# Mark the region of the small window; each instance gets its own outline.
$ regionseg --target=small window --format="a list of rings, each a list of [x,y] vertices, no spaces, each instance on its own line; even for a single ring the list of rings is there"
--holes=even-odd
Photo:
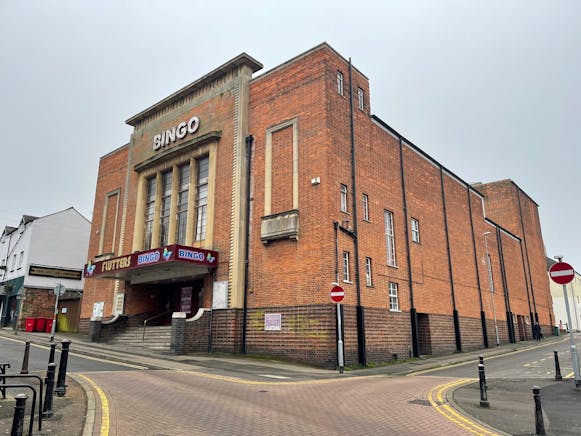
[[[346,185],[341,184],[340,201],[340,207],[342,212],[348,212],[348,206],[347,208],[348,200],[348,189]]]
[[[13,256],[11,270],[13,271],[15,269],[17,257],[17,254],[14,254]]]
[[[358,88],[357,91],[358,103],[358,107],[360,110],[364,110],[365,106],[364,105],[364,91],[360,88]]]
[[[369,288],[373,286],[372,273],[372,259],[368,257],[367,256],[365,261],[366,273],[366,284]]]
[[[420,237],[419,222],[417,219],[413,218],[411,220],[411,231],[412,241],[416,243],[420,243]]]
[[[394,228],[393,219],[393,212],[385,210],[384,215],[385,234],[386,242],[387,264],[390,266],[397,267],[396,261],[395,242]]]
[[[23,263],[24,255],[24,251],[22,251],[21,250],[19,259],[18,264],[18,268],[21,268]]]
[[[398,287],[397,283],[390,282],[389,285],[389,297],[390,311],[399,311],[398,289]]]
[[[338,94],[343,96],[344,94],[344,86],[343,73],[339,71],[337,71],[337,90]]]
[[[345,251],[343,253],[343,281],[346,282],[350,282],[350,276],[349,272],[350,266],[350,261],[349,256],[350,258],[349,252]]]
[[[362,200],[363,204],[363,220],[368,221],[369,221],[369,205],[368,196],[367,194],[363,194]]]

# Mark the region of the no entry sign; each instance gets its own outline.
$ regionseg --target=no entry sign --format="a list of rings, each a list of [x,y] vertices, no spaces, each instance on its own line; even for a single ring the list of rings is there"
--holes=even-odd
[[[339,286],[334,286],[332,289],[330,294],[331,296],[332,301],[336,303],[340,303],[344,298],[345,294],[345,292],[343,288]]]
[[[549,275],[552,280],[556,283],[564,285],[570,283],[573,279],[575,275],[575,272],[572,266],[567,263],[563,262],[558,262],[551,266],[549,270]]]

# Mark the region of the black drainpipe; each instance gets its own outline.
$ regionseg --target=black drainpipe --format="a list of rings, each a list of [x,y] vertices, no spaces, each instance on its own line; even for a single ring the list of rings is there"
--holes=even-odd
[[[456,348],[457,352],[462,352],[461,336],[460,329],[458,312],[456,307],[454,286],[452,266],[450,245],[449,240],[449,232],[447,218],[446,203],[444,181],[443,167],[440,165],[441,186],[441,190],[443,209],[444,220],[446,240],[446,244],[448,261],[452,303],[453,307],[453,318],[455,334]]]
[[[417,312],[414,304],[412,271],[410,242],[409,233],[409,221],[407,205],[407,201],[403,155],[403,149],[402,138],[399,136],[400,168],[403,203],[405,226],[406,252],[408,267],[409,286],[410,298],[410,313],[412,344],[412,357],[419,357],[419,346],[418,325]]]
[[[474,262],[476,274],[477,283],[479,300],[481,317],[481,322],[483,338],[483,344],[485,348],[489,347],[486,318],[483,308],[482,292],[479,271],[478,259],[477,255],[474,229],[472,213],[471,200],[470,188],[471,187],[467,186],[467,191],[470,221],[472,242],[473,246],[474,258]]]
[[[252,147],[254,138],[251,134],[246,137],[246,159],[247,163],[246,198],[246,226],[245,233],[246,231],[245,254],[244,277],[244,290],[243,313],[242,338],[242,353],[247,354],[246,340],[247,334],[247,315],[248,285],[249,252],[250,250],[250,203],[251,195],[250,191],[251,181],[251,163]]]
[[[534,325],[534,317],[532,309],[529,291],[529,285],[527,276],[526,271],[524,256],[522,240],[522,238],[519,242],[521,253],[521,258],[524,278],[526,287],[528,304],[531,323],[530,321],[531,330],[531,334],[532,332],[532,328]]]
[[[526,256],[526,261],[528,269],[529,281],[530,285],[531,293],[533,300],[534,311],[535,321],[537,322],[539,321],[534,292],[534,288],[532,280],[528,249],[525,230],[521,204],[520,195],[520,190],[515,184],[515,188],[517,193],[517,199],[519,210],[519,215],[521,224],[522,234],[522,239],[523,239]]]
[[[499,261],[501,269],[501,276],[504,292],[506,311],[508,332],[509,334],[509,343],[516,343],[515,336],[514,325],[512,313],[510,306],[510,302],[508,286],[506,277],[506,273],[503,252],[502,239],[502,235],[500,230],[497,226],[496,232],[497,242],[498,247]]]
[[[359,257],[359,245],[357,236],[358,232],[357,201],[356,168],[355,136],[354,131],[354,121],[353,98],[352,67],[351,58],[349,58],[349,98],[350,120],[351,161],[352,194],[353,212],[353,232],[355,236],[354,241],[356,291],[357,297],[357,324],[358,350],[359,364],[365,367],[367,363],[366,354],[365,326],[364,315],[364,309],[361,304],[361,291],[360,280]]]

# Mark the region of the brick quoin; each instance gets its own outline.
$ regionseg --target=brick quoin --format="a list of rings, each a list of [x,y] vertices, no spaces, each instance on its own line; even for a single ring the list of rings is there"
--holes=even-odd
[[[183,343],[171,345],[175,350],[264,354],[333,368],[337,363],[336,309],[328,293],[335,282],[345,289],[343,328],[346,364],[382,362],[423,354],[438,354],[475,349],[495,343],[493,305],[501,342],[528,340],[534,316],[548,332],[554,322],[537,204],[511,180],[470,186],[371,112],[369,79],[350,63],[325,42],[272,69],[245,79],[240,64],[257,65],[237,58],[128,121],[134,128],[130,142],[100,159],[88,261],[96,261],[104,255],[115,257],[131,254],[135,230],[143,220],[137,198],[140,165],[162,173],[196,155],[197,148],[179,148],[188,138],[168,145],[163,160],[151,150],[153,135],[197,115],[201,124],[193,139],[215,132],[215,167],[211,170],[213,214],[208,216],[214,235],[202,247],[219,252],[220,260],[217,269],[192,271],[190,279],[176,276],[180,281],[198,280],[199,307],[208,309],[202,318],[175,329]],[[124,315],[137,320],[164,310],[158,306],[172,279],[131,284],[138,276],[122,277],[117,283],[111,277],[87,278],[80,325],[87,326],[95,302],[104,302],[104,318],[112,318],[115,292],[125,294]],[[396,265],[387,263],[385,211],[393,213]],[[236,165],[246,135],[253,135],[249,167]],[[225,307],[215,308],[217,283],[227,283],[228,299]],[[246,246],[236,250],[236,235],[245,235],[248,217],[248,264],[244,262]],[[495,293],[490,293],[484,238],[486,232]],[[398,285],[397,308],[390,308],[389,283]],[[117,190],[120,205],[115,214],[104,206]],[[281,325],[266,329],[265,316],[280,313]],[[420,242],[412,242],[410,219],[419,221]],[[276,222],[283,236],[265,235],[265,227]],[[341,186],[347,186],[347,211],[340,210]],[[354,153],[351,138],[350,75],[352,80]],[[349,280],[344,280],[343,252],[349,253]],[[372,260],[372,283],[366,283],[366,257]],[[368,197],[369,218],[363,219],[363,193]],[[337,74],[343,74],[343,93],[338,93]],[[364,93],[364,108],[359,108],[358,88]],[[231,281],[243,266],[242,281]],[[359,335],[364,334],[363,360]],[[235,303],[237,295],[244,295],[243,303]],[[108,237],[102,245],[100,231]],[[242,198],[233,198],[238,188]],[[352,176],[354,155],[355,186]],[[287,217],[296,217],[297,226]]]

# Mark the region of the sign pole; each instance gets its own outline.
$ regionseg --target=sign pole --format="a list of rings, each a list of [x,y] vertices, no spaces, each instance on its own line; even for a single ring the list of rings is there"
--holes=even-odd
[[[342,328],[342,316],[341,304],[337,302],[336,306],[337,312],[337,318],[338,340],[337,344],[338,348],[338,360],[339,372],[341,375],[344,371],[344,353],[343,349]]]
[[[571,319],[570,309],[567,295],[566,284],[572,281],[574,277],[574,270],[572,266],[566,263],[562,262],[563,256],[554,256],[559,262],[550,267],[549,274],[552,280],[557,283],[562,285],[565,305],[569,329],[569,335],[570,349],[576,387],[581,386],[581,377],[579,367],[579,359],[576,346],[574,339],[573,327]]]
[[[571,319],[570,311],[566,288],[565,284],[562,285],[563,288],[564,298],[568,323],[569,329],[570,353],[571,351],[572,364],[574,372],[575,383],[576,387],[581,386],[581,377],[579,367],[579,360],[575,342],[574,340],[573,327]]]
[[[56,296],[55,301],[55,305],[53,317],[53,321],[51,329],[51,336],[50,341],[53,342],[54,340],[56,326],[58,310],[59,296],[60,298],[61,293],[64,293],[64,287],[61,283],[57,284],[54,290],[55,296]]]

